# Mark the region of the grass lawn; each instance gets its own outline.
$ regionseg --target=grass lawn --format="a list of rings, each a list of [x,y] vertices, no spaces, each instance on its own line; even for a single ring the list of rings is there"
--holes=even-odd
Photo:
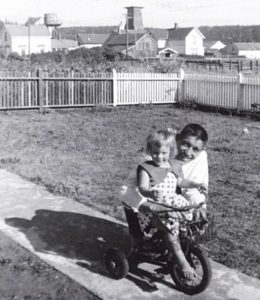
[[[122,209],[118,197],[118,191],[129,173],[143,157],[144,142],[148,133],[155,128],[174,127],[181,128],[189,122],[196,122],[205,126],[209,134],[208,154],[209,158],[210,177],[209,200],[208,208],[211,221],[214,225],[209,233],[210,237],[204,243],[211,258],[228,266],[239,270],[249,275],[260,278],[259,210],[260,186],[260,123],[247,118],[242,118],[189,110],[178,109],[170,105],[144,106],[109,108],[99,107],[95,108],[67,109],[58,109],[45,114],[40,114],[36,111],[22,111],[0,112],[0,167],[16,173],[27,179],[45,186],[54,193],[65,195],[85,204],[118,218],[124,218]],[[245,126],[249,132],[242,134]]]

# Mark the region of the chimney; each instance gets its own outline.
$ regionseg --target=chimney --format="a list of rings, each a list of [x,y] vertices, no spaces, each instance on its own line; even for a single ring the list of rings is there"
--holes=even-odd
[[[174,23],[174,29],[177,29],[178,27],[178,23]]]
[[[142,14],[141,9],[144,7],[125,7],[127,10],[126,24],[125,29],[130,30],[137,32],[144,32],[144,28],[142,18]]]

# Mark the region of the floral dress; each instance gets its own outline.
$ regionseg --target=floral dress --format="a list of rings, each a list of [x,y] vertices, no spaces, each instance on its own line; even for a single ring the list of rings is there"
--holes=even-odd
[[[150,180],[150,188],[159,189],[162,193],[162,198],[158,204],[164,204],[170,206],[181,207],[189,205],[189,202],[183,196],[176,193],[177,183],[177,176],[172,169],[167,169],[156,166],[151,162],[147,162],[142,164],[138,167],[139,171],[142,167],[149,174]],[[167,208],[162,205],[157,214],[162,224],[174,235],[178,235],[179,231],[179,221],[185,219],[192,220],[192,211],[185,212],[169,211],[167,213]],[[150,211],[143,209],[141,204],[139,209],[140,213],[138,216],[139,225],[143,231],[150,225],[152,220],[154,216]],[[152,198],[151,200],[155,202]]]

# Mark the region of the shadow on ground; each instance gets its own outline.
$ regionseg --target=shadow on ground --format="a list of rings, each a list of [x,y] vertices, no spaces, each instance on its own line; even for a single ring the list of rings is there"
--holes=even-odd
[[[17,228],[24,233],[36,252],[49,253],[54,253],[72,259],[78,260],[77,264],[93,272],[108,276],[104,263],[104,253],[107,248],[114,247],[118,247],[126,252],[129,250],[128,228],[115,222],[92,216],[83,214],[68,212],[45,210],[37,210],[31,220],[20,218],[9,218],[5,220],[8,225]],[[126,278],[133,282],[141,289],[148,292],[152,292],[158,289],[155,283],[158,282],[163,283],[173,289],[174,285],[165,281],[163,276],[152,271],[152,273],[142,269],[137,269],[131,273]]]

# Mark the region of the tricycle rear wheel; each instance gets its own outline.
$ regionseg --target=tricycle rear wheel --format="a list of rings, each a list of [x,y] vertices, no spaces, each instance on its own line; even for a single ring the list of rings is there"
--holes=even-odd
[[[105,263],[108,271],[111,276],[115,279],[121,279],[127,276],[127,275],[129,271],[129,264],[126,256],[124,252],[117,248],[111,248],[106,251],[105,256]]]

